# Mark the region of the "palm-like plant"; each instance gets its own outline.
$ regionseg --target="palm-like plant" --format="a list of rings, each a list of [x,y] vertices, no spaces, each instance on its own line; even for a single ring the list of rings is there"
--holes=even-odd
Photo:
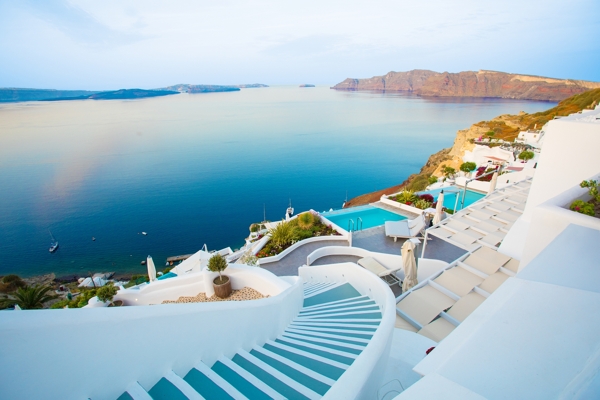
[[[404,191],[400,193],[397,197],[398,200],[403,203],[411,203],[416,200],[416,196],[412,190],[404,190]]]
[[[293,225],[288,222],[283,221],[275,227],[270,229],[269,232],[271,239],[270,239],[273,244],[280,247],[290,244],[297,239],[297,233],[296,229]]]
[[[33,286],[31,287],[19,288],[12,299],[5,299],[1,302],[6,306],[17,305],[22,309],[39,309],[43,308],[43,303],[44,303],[57,297],[47,293],[53,289],[48,286]]]
[[[315,221],[315,216],[310,212],[305,212],[303,213],[298,215],[297,219],[297,223],[300,228],[303,229],[309,229],[314,225]]]

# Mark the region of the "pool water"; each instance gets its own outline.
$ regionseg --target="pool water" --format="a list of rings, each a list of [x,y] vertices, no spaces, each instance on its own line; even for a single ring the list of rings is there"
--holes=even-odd
[[[323,216],[333,223],[346,230],[355,230],[366,229],[382,225],[387,221],[397,221],[406,219],[406,217],[372,206],[360,206],[347,209],[338,210],[322,213]]]
[[[454,187],[450,187],[448,188],[443,188],[444,192],[444,202],[443,204],[445,208],[454,210],[456,206],[460,210],[467,207],[486,196],[486,195],[481,193],[469,190],[466,190],[464,204],[462,208],[461,206],[463,195],[463,191],[458,188]],[[437,201],[438,196],[442,189],[441,188],[417,193],[419,195],[426,194],[430,194],[434,197],[434,201]],[[456,201],[458,195],[458,206]]]

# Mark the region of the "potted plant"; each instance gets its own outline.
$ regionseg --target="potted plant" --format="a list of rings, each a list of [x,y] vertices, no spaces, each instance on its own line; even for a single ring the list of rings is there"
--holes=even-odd
[[[218,272],[220,275],[213,280],[213,285],[216,296],[220,298],[226,298],[230,296],[232,292],[230,277],[221,274],[228,266],[227,262],[223,256],[219,254],[214,254],[209,260],[207,268],[213,272]]]

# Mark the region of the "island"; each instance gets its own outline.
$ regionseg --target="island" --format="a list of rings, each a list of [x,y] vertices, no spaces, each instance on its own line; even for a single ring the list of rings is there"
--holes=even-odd
[[[315,87],[315,85],[311,84],[303,84],[299,85],[299,87],[304,88],[311,87]]]
[[[390,72],[385,75],[364,79],[348,78],[332,87],[334,90],[396,92],[409,92],[420,96],[443,97],[481,97],[547,101],[560,101],[574,95],[593,89],[600,88],[600,83],[579,80],[551,78],[484,70],[453,73],[445,72],[441,73],[428,70],[412,70],[407,72]]]
[[[44,99],[39,101],[56,101],[79,100],[108,100],[131,99],[137,99],[171,95],[180,93],[176,91],[158,90],[130,89],[122,89],[114,91],[105,91],[87,95],[72,97],[63,97],[48,99]]]

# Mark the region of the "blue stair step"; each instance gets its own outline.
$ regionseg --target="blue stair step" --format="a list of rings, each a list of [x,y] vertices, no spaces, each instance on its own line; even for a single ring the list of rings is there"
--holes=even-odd
[[[346,284],[341,285],[322,293],[304,299],[304,307],[306,307],[329,302],[348,299],[349,298],[362,296],[351,284],[346,283]]]
[[[173,385],[170,381],[163,377],[147,392],[155,400],[189,400],[175,385]]]
[[[125,392],[122,394],[116,399],[118,400],[134,400],[132,396],[127,392]]]
[[[275,342],[307,352],[326,358],[342,363],[349,365],[351,365],[354,360],[355,359],[332,353],[325,350],[317,349],[307,346],[294,343],[281,339],[276,339]]]
[[[253,400],[267,400],[272,399],[249,382],[236,372],[224,364],[220,361],[217,361],[211,369],[213,370],[245,396]]]
[[[330,348],[335,350],[342,351],[358,355],[362,352],[362,350],[344,346],[334,341],[325,341],[324,339],[320,338],[320,341],[310,340],[309,338],[303,337],[302,338],[289,336],[290,335],[285,333],[281,336],[284,338],[288,337],[295,340],[301,341],[312,344]],[[328,342],[333,342],[329,344]]]
[[[265,344],[263,347],[268,350],[283,357],[331,379],[336,380],[343,374],[344,370],[334,366],[290,351],[273,346],[269,344]]]
[[[184,378],[185,381],[191,386],[203,397],[208,400],[230,400],[228,399],[234,400],[235,399],[231,396],[211,379],[195,368],[192,368]]]

